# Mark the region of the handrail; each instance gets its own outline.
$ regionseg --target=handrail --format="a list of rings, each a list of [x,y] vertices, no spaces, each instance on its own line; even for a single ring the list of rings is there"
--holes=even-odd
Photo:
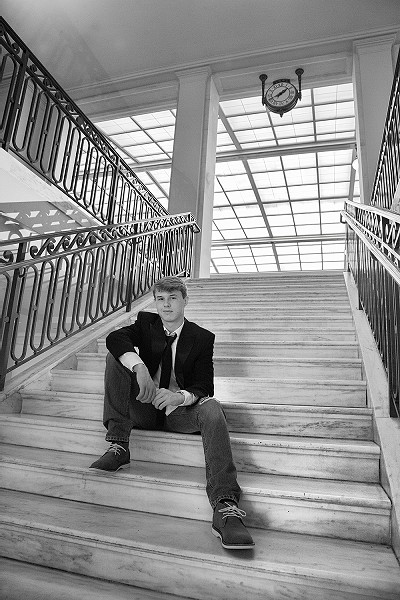
[[[345,201],[345,210],[341,212],[341,220],[346,222],[357,234],[382,265],[391,275],[400,287],[400,215],[387,210],[357,203],[350,201]]]
[[[341,215],[341,220],[347,224],[346,247],[348,268],[352,273],[358,289],[359,305],[365,312],[369,322],[388,377],[390,416],[400,418],[400,215],[387,210],[347,201]]]
[[[0,17],[0,144],[2,148],[13,153],[59,189],[101,223],[112,223],[146,219],[168,213],[117,152],[106,138],[84,114],[17,35],[4,19]]]
[[[376,171],[370,204],[382,208],[391,209],[392,204],[397,186],[400,178],[400,52],[397,58],[396,68],[393,81],[389,104],[383,132],[383,136]]]
[[[191,271],[193,236],[199,229],[192,215],[187,213],[121,224],[95,227],[16,239],[0,243],[0,316],[0,390],[4,389],[6,375],[16,368],[77,333],[123,308],[130,310],[132,302],[149,291],[156,280],[165,275],[189,276]]]

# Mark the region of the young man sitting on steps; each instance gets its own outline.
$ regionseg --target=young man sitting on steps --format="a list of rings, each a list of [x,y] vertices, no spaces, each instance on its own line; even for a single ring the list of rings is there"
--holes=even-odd
[[[205,457],[206,475],[206,491],[213,510],[212,532],[221,539],[223,547],[229,549],[246,549],[254,547],[254,543],[242,520],[245,514],[238,506],[241,490],[237,482],[235,466],[233,462],[229,435],[224,414],[219,402],[214,398],[214,375],[213,360],[214,334],[184,318],[184,311],[188,302],[187,289],[183,281],[176,277],[166,277],[157,282],[152,289],[158,314],[149,312],[139,312],[134,324],[109,333],[106,342],[108,351],[105,375],[104,424],[107,430],[106,438],[111,444],[105,454],[92,464],[89,468],[105,471],[116,471],[130,464],[129,438],[132,429],[155,429],[183,433],[201,433]]]

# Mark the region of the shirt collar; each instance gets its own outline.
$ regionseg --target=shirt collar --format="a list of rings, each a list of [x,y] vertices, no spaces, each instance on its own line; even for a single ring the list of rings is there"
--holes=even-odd
[[[182,329],[184,325],[184,322],[183,322],[180,327],[178,327],[175,331],[171,332],[169,332],[164,326],[164,331],[167,336],[170,336],[176,334],[177,338],[176,342],[177,341],[181,333]]]

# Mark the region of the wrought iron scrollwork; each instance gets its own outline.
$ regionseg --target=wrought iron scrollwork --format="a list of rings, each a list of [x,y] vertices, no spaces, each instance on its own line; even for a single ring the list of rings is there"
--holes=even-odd
[[[85,115],[4,20],[0,17],[0,82],[5,100],[0,117],[0,142],[3,148],[14,153],[99,221],[105,224],[150,218],[167,214],[165,209],[118,154],[110,143]]]
[[[358,289],[360,305],[364,310],[369,322],[388,377],[390,416],[400,418],[400,215],[381,209],[347,201],[341,218],[347,223],[347,260]]]
[[[12,370],[74,334],[124,307],[129,311],[133,301],[148,291],[156,280],[165,275],[189,276],[191,271],[193,236],[199,230],[191,214],[184,214],[127,223],[88,228],[77,231],[70,231],[1,242],[0,247],[4,257],[0,265],[0,288],[3,292],[0,296],[0,340],[0,390],[4,382],[6,373]]]

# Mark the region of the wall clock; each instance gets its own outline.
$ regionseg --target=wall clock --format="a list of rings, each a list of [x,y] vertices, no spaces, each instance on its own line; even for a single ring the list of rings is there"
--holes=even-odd
[[[265,92],[265,85],[268,77],[265,73],[259,76],[262,83],[262,103],[269,111],[280,114],[281,117],[287,112],[293,109],[301,98],[301,77],[305,70],[299,67],[295,72],[298,77],[298,88],[288,79],[276,79],[269,88]]]

